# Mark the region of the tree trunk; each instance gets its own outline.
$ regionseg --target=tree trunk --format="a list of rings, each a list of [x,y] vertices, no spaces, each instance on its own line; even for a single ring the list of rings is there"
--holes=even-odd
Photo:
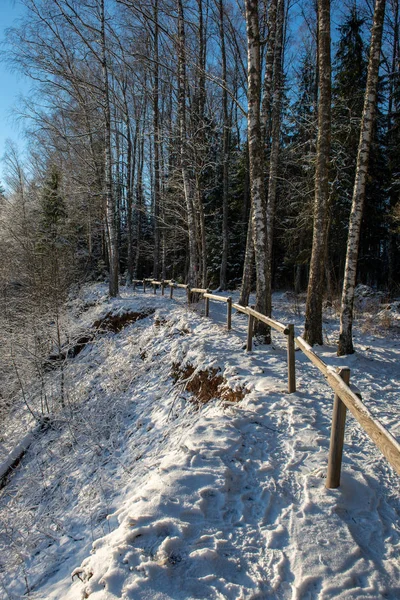
[[[356,280],[357,264],[362,216],[364,202],[369,159],[374,119],[376,110],[377,88],[381,50],[382,35],[385,10],[385,0],[376,0],[372,30],[369,59],[367,81],[361,125],[351,211],[350,218],[341,307],[339,343],[337,352],[339,356],[354,353],[352,334],[354,291]]]
[[[229,150],[230,126],[228,108],[227,81],[227,67],[225,41],[224,20],[224,7],[223,0],[219,0],[219,30],[221,49],[222,71],[222,81],[223,85],[222,92],[223,116],[223,173],[222,182],[223,186],[222,199],[222,251],[220,273],[220,281],[219,286],[221,290],[227,289],[227,269],[229,246],[228,215],[228,196],[229,174]]]
[[[179,131],[180,161],[187,214],[187,219],[189,243],[189,260],[188,283],[193,286],[197,284],[198,280],[199,262],[197,247],[196,222],[193,198],[193,185],[189,175],[188,152],[186,137],[186,68],[185,35],[183,5],[182,0],[177,0],[178,20],[178,109]]]
[[[195,191],[194,200],[198,243],[199,271],[197,275],[197,280],[203,288],[207,286],[207,256],[206,239],[203,197],[202,173],[205,161],[207,157],[206,152],[207,142],[204,135],[206,94],[206,36],[205,23],[203,11],[203,0],[197,0],[199,18],[198,27],[198,38],[197,83],[197,102],[195,102],[193,118],[195,135],[198,142],[195,146],[194,154],[197,160],[194,161],[195,171]]]
[[[141,139],[139,142],[138,163],[136,181],[136,196],[137,200],[136,203],[136,246],[134,270],[134,278],[138,280],[141,249],[142,227],[144,208],[143,185],[144,150],[144,141],[145,137],[142,131],[141,133]]]
[[[245,240],[246,244],[242,278],[239,304],[247,307],[251,290],[254,265],[254,250],[252,226],[251,203],[251,199],[249,196],[249,161],[248,142],[246,145],[246,166],[244,188],[243,209],[243,223],[248,219],[247,230],[247,234]],[[250,199],[250,211],[249,208],[249,199]]]
[[[127,232],[127,270],[126,285],[130,285],[132,281],[134,268],[133,253],[133,224],[132,220],[133,206],[133,185],[136,163],[137,135],[138,127],[136,127],[133,144],[132,143],[132,136],[130,116],[127,99],[127,79],[123,85],[123,93],[125,117],[127,151],[126,182],[126,210]]]
[[[252,208],[253,235],[255,255],[256,277],[256,302],[255,309],[265,315],[270,315],[270,304],[268,300],[271,295],[270,282],[268,278],[267,255],[266,210],[263,163],[263,148],[261,131],[260,108],[261,69],[260,50],[259,15],[257,0],[246,0],[245,5],[247,40],[248,70],[248,114],[247,118],[249,153],[250,181]],[[262,323],[257,321],[256,332],[263,337],[266,343],[270,343],[270,329]]]
[[[284,0],[279,0],[277,14],[276,37],[274,57],[274,89],[272,103],[271,128],[271,146],[269,166],[268,191],[267,200],[267,238],[269,279],[272,283],[272,252],[275,211],[277,188],[278,164],[280,143],[280,133],[282,106],[282,73],[283,67],[282,63],[283,49],[284,15]]]
[[[330,0],[318,0],[318,64],[319,90],[317,147],[315,181],[315,194],[312,250],[307,295],[304,338],[311,345],[323,343],[322,326],[322,306],[325,275],[324,268],[327,230],[327,219],[329,196],[329,171],[330,149],[331,119],[331,69],[330,46]]]
[[[242,280],[239,301],[240,306],[247,306],[248,304],[251,291],[252,278],[254,265],[254,246],[253,242],[252,219],[251,211],[250,211],[247,230],[246,246],[243,270]]]
[[[153,270],[153,276],[157,281],[160,271],[160,230],[159,226],[160,204],[160,146],[159,123],[159,42],[158,5],[158,0],[155,0],[153,13],[154,17],[154,68],[153,75],[154,79],[153,96],[153,112],[154,144],[154,237]]]
[[[117,296],[119,292],[119,270],[118,239],[116,221],[115,199],[113,194],[112,183],[112,166],[111,143],[111,118],[108,75],[108,69],[106,51],[105,18],[104,0],[101,0],[100,8],[101,30],[101,53],[103,84],[104,116],[104,181],[106,212],[106,224],[107,242],[109,261],[109,293],[111,297]]]
[[[278,0],[271,0],[268,11],[267,52],[266,50],[265,71],[263,85],[263,94],[261,108],[261,120],[262,134],[266,157],[267,151],[270,145],[271,121],[272,92],[273,88],[274,63],[275,57],[275,45],[277,26],[277,20]]]

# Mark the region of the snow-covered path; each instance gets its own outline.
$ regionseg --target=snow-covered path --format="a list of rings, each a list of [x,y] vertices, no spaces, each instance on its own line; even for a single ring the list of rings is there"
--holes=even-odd
[[[82,443],[90,445],[88,428],[75,430],[76,446],[65,467],[58,456],[59,486],[67,488],[68,476],[74,465],[76,481],[81,483],[81,494],[68,493],[61,520],[66,533],[77,538],[72,544],[53,531],[52,565],[46,565],[46,550],[26,561],[25,567],[36,573],[38,585],[30,591],[30,598],[73,599],[214,599],[396,599],[400,597],[400,521],[399,481],[378,451],[350,417],[347,428],[342,485],[338,490],[327,490],[324,485],[333,394],[315,368],[296,352],[298,392],[290,395],[286,393],[286,356],[284,342],[277,339],[272,348],[259,347],[251,354],[243,352],[246,320],[235,314],[232,333],[224,330],[224,307],[212,304],[210,321],[184,306],[183,301],[141,295],[124,295],[113,303],[115,311],[155,308],[156,313],[125,328],[121,333],[104,336],[71,362],[69,377],[83,421],[94,426],[96,411],[110,428],[107,439],[98,438],[99,456],[92,467],[93,454],[83,452]],[[218,368],[232,389],[244,388],[249,392],[241,402],[212,401],[198,410],[181,384],[172,385],[171,366],[191,364],[198,370]],[[372,386],[366,389],[367,400],[380,406],[379,415],[395,435],[400,401],[394,390],[399,380],[398,364],[387,362],[377,395]],[[366,388],[376,374],[375,367],[384,348],[368,351],[350,360],[359,386]],[[89,512],[82,510],[85,488],[93,488],[101,479],[104,492]],[[96,519],[106,534],[95,541],[90,555],[90,531]],[[7,582],[8,598],[17,598],[24,581]],[[71,438],[65,430],[52,452],[64,451]],[[91,323],[105,308],[101,302],[84,318]],[[338,364],[331,347],[320,349],[326,361]],[[12,483],[27,489],[22,472]],[[288,309],[277,298],[277,317],[284,321],[278,311]],[[1,507],[5,512],[11,502],[2,500]],[[74,568],[76,574],[71,585],[70,573]],[[74,515],[73,526],[67,521]]]

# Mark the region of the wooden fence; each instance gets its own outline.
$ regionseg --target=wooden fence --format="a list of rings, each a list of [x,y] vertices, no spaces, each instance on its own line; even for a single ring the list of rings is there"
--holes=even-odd
[[[255,320],[259,320],[287,337],[288,392],[292,393],[296,391],[295,362],[295,344],[318,369],[323,374],[334,393],[334,398],[326,488],[339,488],[343,450],[346,415],[348,409],[371,439],[380,450],[394,470],[400,475],[400,444],[380,422],[370,412],[361,399],[361,392],[350,383],[350,369],[345,366],[336,369],[328,365],[319,357],[302,337],[295,337],[294,324],[285,325],[256,311],[250,306],[245,307],[233,302],[230,296],[225,297],[210,293],[208,289],[198,288],[192,288],[186,284],[180,284],[170,280],[159,280],[147,279],[133,281],[134,289],[138,285],[142,285],[145,294],[147,284],[153,287],[154,295],[159,285],[163,296],[166,287],[170,287],[170,298],[173,298],[173,290],[178,287],[186,290],[188,304],[192,303],[195,294],[201,295],[205,302],[205,316],[209,317],[210,301],[226,303],[227,309],[227,327],[230,331],[232,324],[232,309],[247,315],[248,319],[246,351],[251,351]]]

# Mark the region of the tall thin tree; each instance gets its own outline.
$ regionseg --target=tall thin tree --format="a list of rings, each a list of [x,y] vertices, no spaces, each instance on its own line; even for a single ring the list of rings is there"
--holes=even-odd
[[[318,73],[319,91],[318,114],[318,130],[315,181],[315,190],[312,249],[308,287],[307,294],[304,337],[310,345],[323,343],[322,326],[322,308],[325,271],[324,267],[326,251],[327,219],[329,196],[329,170],[331,123],[331,54],[330,47],[331,43],[330,28],[330,0],[318,0]]]
[[[377,90],[385,9],[386,0],[376,0],[371,38],[367,79],[357,158],[356,170],[350,218],[345,269],[341,305],[339,342],[337,352],[339,356],[354,353],[353,339],[352,334],[354,295],[356,280],[357,264],[361,226],[366,187],[369,159],[377,99]]]

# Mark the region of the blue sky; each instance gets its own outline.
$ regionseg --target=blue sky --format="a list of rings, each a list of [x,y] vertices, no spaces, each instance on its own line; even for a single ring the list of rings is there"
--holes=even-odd
[[[30,80],[11,70],[9,66],[5,64],[3,60],[0,60],[0,80],[1,84],[0,93],[0,158],[3,156],[5,148],[5,140],[9,138],[13,139],[23,149],[24,142],[22,134],[21,127],[13,116],[13,112],[18,100],[18,96],[28,92],[30,87]],[[19,0],[0,0],[0,41],[4,42],[4,34],[6,29],[14,24],[14,21],[23,14],[24,9]],[[5,51],[0,49],[0,56]],[[0,166],[0,179],[2,168],[1,163]]]

